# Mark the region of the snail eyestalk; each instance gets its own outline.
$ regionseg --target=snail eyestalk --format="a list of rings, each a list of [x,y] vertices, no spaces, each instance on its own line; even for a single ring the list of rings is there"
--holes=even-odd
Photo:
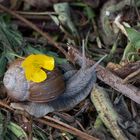
[[[83,38],[82,43],[82,58],[83,56],[82,60],[83,58],[82,63],[82,68],[85,69],[86,67],[86,65],[85,58],[86,60],[85,55],[85,40]]]

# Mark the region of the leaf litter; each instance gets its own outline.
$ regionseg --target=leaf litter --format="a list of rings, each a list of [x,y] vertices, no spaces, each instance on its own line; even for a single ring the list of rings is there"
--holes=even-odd
[[[77,139],[89,139],[114,140],[140,139],[140,82],[140,67],[139,26],[139,8],[140,4],[138,0],[109,1],[103,1],[99,0],[94,5],[93,1],[61,1],[37,1],[31,0],[26,3],[26,0],[21,2],[10,0],[12,1],[3,1],[0,5],[1,12],[0,19],[0,65],[1,87],[0,105],[1,109],[0,118],[0,138],[5,140],[14,139],[12,140],[24,139],[35,140],[58,139],[64,139],[68,140]],[[96,69],[97,80],[96,85],[94,84],[90,86],[90,96],[86,97],[77,105],[66,111],[60,109],[62,112],[53,112],[41,118],[37,118],[30,115],[26,112],[17,109],[13,109],[10,105],[12,101],[9,97],[6,96],[5,90],[3,90],[3,76],[10,63],[16,58],[38,53],[45,54],[50,54],[55,57],[58,66],[60,67],[66,63],[70,63],[77,72],[85,60],[86,68],[91,67],[98,60],[106,54],[108,55]],[[82,40],[86,39],[85,48],[86,59],[82,53]],[[71,65],[67,68],[71,71]],[[120,18],[117,17],[121,14]]]

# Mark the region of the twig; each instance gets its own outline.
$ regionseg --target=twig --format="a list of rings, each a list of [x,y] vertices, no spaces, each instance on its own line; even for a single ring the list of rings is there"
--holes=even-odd
[[[48,40],[49,43],[53,45],[57,48],[67,57],[67,52],[56,42],[45,32],[44,32],[40,29],[34,24],[28,20],[18,14],[13,11],[12,11],[0,4],[0,9],[1,9],[6,12],[20,20],[26,24],[31,28],[37,32],[41,35]]]
[[[124,85],[125,84],[132,78],[139,74],[140,74],[140,69],[139,69],[134,72],[128,75],[123,81]]]
[[[77,136],[85,140],[100,140],[92,136],[87,134],[87,133],[81,131],[71,126],[60,121],[55,119],[48,116],[45,116],[44,119],[36,119],[36,121],[38,121],[48,125],[55,128],[68,132]]]
[[[46,15],[44,16],[49,15],[57,15],[57,13],[55,12],[47,12],[49,11],[45,12],[47,11],[43,12],[32,12],[20,11],[16,11],[16,13],[23,15]]]
[[[104,82],[110,86],[114,89],[126,96],[137,103],[140,104],[140,89],[130,84],[123,84],[123,80],[117,76],[112,73],[108,70],[101,66],[98,66],[97,69],[97,76],[100,80]]]
[[[1,106],[11,111],[13,111],[15,110],[2,101],[0,101],[0,106]]]
[[[84,128],[80,122],[76,119],[75,118],[75,117],[63,112],[53,112],[53,114],[58,116],[62,119],[69,123],[75,123],[79,126],[80,130],[83,130],[81,131],[86,132],[85,128]]]
[[[128,36],[126,31],[124,27],[120,22],[121,18],[121,15],[118,15],[115,19],[114,23],[115,23],[117,27],[121,30],[121,32],[127,36]]]

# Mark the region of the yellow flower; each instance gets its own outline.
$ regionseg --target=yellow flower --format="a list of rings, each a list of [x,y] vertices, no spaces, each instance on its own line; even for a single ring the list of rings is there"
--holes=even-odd
[[[24,68],[25,72],[26,79],[34,82],[40,82],[44,81],[47,77],[47,75],[45,71],[42,70],[44,69],[52,71],[54,68],[54,58],[46,55],[41,54],[33,55],[33,54],[31,55],[26,58],[25,59],[22,63],[22,67]]]

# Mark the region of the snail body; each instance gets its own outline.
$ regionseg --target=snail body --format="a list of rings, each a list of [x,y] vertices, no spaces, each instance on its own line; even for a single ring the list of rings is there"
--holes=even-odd
[[[6,88],[8,96],[17,101],[25,101],[38,102],[42,103],[51,101],[58,97],[61,93],[62,95],[65,89],[65,83],[63,77],[63,76],[60,71],[56,68],[52,71],[46,71],[48,76],[46,80],[42,82],[38,83],[33,82],[26,80],[24,71],[22,67],[21,66],[22,60],[15,60],[10,66],[4,76],[3,83],[4,81],[4,85]]]

